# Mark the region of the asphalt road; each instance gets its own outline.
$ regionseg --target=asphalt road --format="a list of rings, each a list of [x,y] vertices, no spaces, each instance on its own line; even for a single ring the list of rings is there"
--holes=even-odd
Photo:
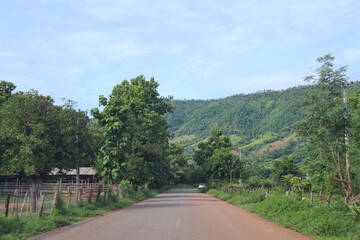
[[[303,235],[287,229],[279,227],[275,224],[265,220],[257,215],[248,212],[230,204],[216,199],[195,189],[179,189],[172,190],[136,204],[132,206],[100,216],[37,236],[29,239],[75,240],[110,239],[133,240],[193,240],[197,239],[210,240],[231,240],[235,239],[240,240],[248,240],[252,239],[257,240],[295,240],[312,239]]]

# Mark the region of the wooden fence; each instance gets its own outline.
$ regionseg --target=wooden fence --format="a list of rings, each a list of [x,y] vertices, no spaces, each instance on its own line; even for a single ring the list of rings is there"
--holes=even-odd
[[[11,182],[0,182],[0,210],[4,210],[4,216],[14,215],[12,216],[22,217],[23,215],[36,214],[40,217],[45,212],[50,212],[58,203],[59,196],[61,195],[64,202],[68,206],[77,206],[82,201],[90,202],[102,198],[106,198],[110,194],[118,198],[123,197],[123,192],[119,185],[112,185],[96,183],[82,182],[78,184],[71,182],[45,183],[31,184]]]

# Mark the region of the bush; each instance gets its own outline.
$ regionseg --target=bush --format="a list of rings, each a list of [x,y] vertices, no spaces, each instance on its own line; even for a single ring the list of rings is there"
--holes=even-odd
[[[208,194],[258,214],[282,226],[287,227],[314,237],[318,239],[359,239],[360,233],[360,224],[359,219],[353,216],[344,205],[340,197],[334,196],[331,205],[327,206],[326,204],[313,206],[307,201],[299,201],[293,198],[286,198],[283,191],[277,190],[271,191],[268,198],[264,200],[264,191],[260,190],[246,192],[248,191],[223,193],[217,190],[211,189]]]
[[[263,185],[263,180],[258,176],[253,176],[251,177],[250,177],[247,181],[245,185],[246,188],[250,189],[254,189],[261,188]]]

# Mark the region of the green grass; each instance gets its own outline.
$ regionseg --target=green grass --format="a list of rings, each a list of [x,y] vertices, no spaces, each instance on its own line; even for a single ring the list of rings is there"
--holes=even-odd
[[[243,138],[237,135],[229,135],[230,139],[230,140],[234,146],[238,145],[239,143],[242,139]]]
[[[197,137],[194,135],[182,135],[178,137],[176,137],[169,142],[172,142],[182,144],[186,142],[188,142],[193,140]]]
[[[266,132],[265,134],[261,135],[256,139],[253,139],[251,143],[247,145],[241,147],[243,150],[243,148],[247,148],[252,147],[257,145],[261,145],[267,142],[275,141],[277,138],[276,134],[271,132]]]
[[[34,215],[30,215],[26,218],[18,219],[20,218],[10,217],[6,218],[1,215],[0,218],[0,240],[13,240],[22,239],[41,233],[76,222],[111,211],[112,210],[119,209],[158,194],[166,189],[160,190],[148,190],[140,192],[134,192],[130,197],[117,200],[112,197],[106,199],[102,199],[97,202],[87,203],[83,202],[79,207],[71,206],[68,208],[62,199],[60,199],[58,208],[52,214],[44,215],[43,217],[39,218]]]
[[[340,197],[332,199],[332,203],[328,206],[325,204],[320,205],[314,201],[313,205],[309,202],[309,198],[305,195],[307,201],[300,201],[294,198],[286,198],[284,192],[279,190],[270,191],[270,195],[266,200],[264,196],[264,190],[250,191],[250,193],[243,191],[242,193],[236,192],[225,193],[213,189],[208,191],[209,194],[217,198],[221,199],[252,212],[259,214],[265,218],[274,222],[281,226],[286,227],[305,234],[317,239],[324,239],[328,240],[333,239],[350,240],[360,239],[360,221],[350,213]]]

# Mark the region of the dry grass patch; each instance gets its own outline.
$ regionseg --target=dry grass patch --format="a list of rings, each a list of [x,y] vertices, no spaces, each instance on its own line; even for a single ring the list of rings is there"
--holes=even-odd
[[[285,147],[291,140],[295,140],[296,139],[296,135],[294,134],[288,137],[281,140],[276,141],[272,143],[270,143],[266,145],[260,149],[259,153],[262,154],[266,151],[268,150],[271,151],[279,149]]]

